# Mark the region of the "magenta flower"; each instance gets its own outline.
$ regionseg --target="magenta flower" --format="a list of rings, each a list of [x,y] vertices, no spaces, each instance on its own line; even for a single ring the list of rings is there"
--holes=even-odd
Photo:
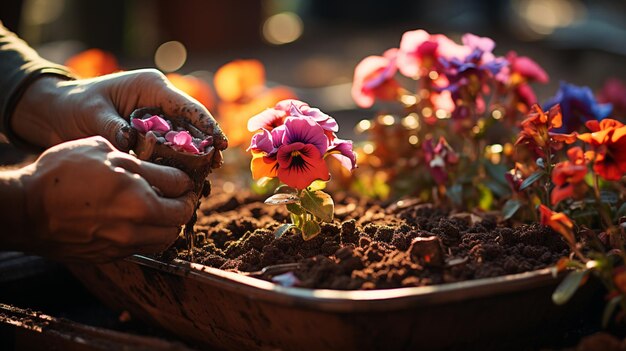
[[[286,118],[291,116],[304,117],[311,119],[317,123],[326,130],[333,132],[338,131],[338,125],[334,119],[316,108],[312,108],[308,104],[298,100],[288,99],[277,103],[274,108],[268,109],[250,118],[247,126],[249,131],[254,132],[264,128],[270,131],[279,126],[283,125]]]
[[[448,180],[449,167],[459,162],[459,157],[457,154],[448,143],[444,137],[442,136],[436,146],[433,146],[433,139],[431,138],[426,140],[423,145],[424,156],[430,170],[431,174],[436,182],[441,185],[445,184]]]
[[[394,78],[397,71],[396,61],[398,52],[398,49],[389,49],[381,56],[370,56],[365,58],[357,65],[355,69],[352,89],[351,91],[352,97],[358,106],[365,108],[371,107],[376,99],[387,101],[392,101],[398,98],[400,89],[400,85]]]
[[[626,84],[618,79],[616,78],[609,78],[605,83],[601,90],[598,94],[598,102],[603,103],[608,103],[612,104],[613,108],[613,116],[626,117]]]
[[[535,61],[528,57],[522,56],[518,56],[516,52],[510,51],[506,57],[509,64],[503,67],[500,72],[495,76],[496,80],[505,86],[509,87],[513,91],[516,96],[518,101],[522,103],[528,108],[538,102],[532,87],[527,83],[536,81],[544,84],[548,82],[549,78],[547,74]]]
[[[451,59],[452,57],[463,58],[470,53],[470,49],[466,47],[457,44],[446,36],[441,34],[436,34],[432,35],[422,29],[410,31],[404,33],[401,40],[400,45],[397,62],[398,68],[403,75],[412,78],[418,78],[426,74],[431,70],[439,68],[439,58]]]
[[[343,167],[350,171],[354,170],[356,167],[356,154],[353,150],[353,144],[351,140],[344,140],[336,138],[333,143],[328,149],[327,153],[338,160]]]
[[[337,139],[334,132],[338,130],[338,125],[334,119],[316,108],[311,108],[308,104],[295,100],[285,100],[280,102],[273,108],[251,118],[248,127],[261,126],[252,138],[249,148],[253,155],[251,166],[254,180],[263,177],[278,177],[281,182],[298,189],[304,189],[316,180],[330,180],[330,175],[324,157],[329,154],[338,159],[347,169],[352,170],[356,165],[356,157],[352,149],[352,141]],[[270,129],[267,123],[281,119],[281,124]]]
[[[173,131],[169,131],[165,136],[166,141],[167,140],[166,144],[171,146],[174,150],[186,152],[196,154],[200,153],[198,147],[194,144],[192,136],[190,135],[188,131],[181,131],[177,132]]]
[[[152,131],[161,133],[165,133],[171,130],[171,128],[167,121],[156,115],[154,115],[146,119],[137,119],[139,118],[132,119],[132,126],[137,130],[142,133],[146,133]]]

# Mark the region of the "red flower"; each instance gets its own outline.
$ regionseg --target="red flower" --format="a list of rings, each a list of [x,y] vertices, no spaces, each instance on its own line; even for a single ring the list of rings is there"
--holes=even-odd
[[[620,180],[626,172],[626,126],[617,120],[609,119],[605,119],[599,122],[595,120],[589,121],[585,124],[591,133],[580,134],[578,138],[593,147],[595,151],[595,157],[593,167],[594,172],[607,180]]]
[[[277,157],[278,166],[277,174],[280,181],[288,185],[297,189],[303,189],[310,185],[313,181],[318,180],[328,181],[330,177],[329,171],[325,162],[318,149],[312,144],[305,144],[301,142],[296,142],[291,144],[281,146],[278,150]]]
[[[574,225],[570,218],[563,213],[554,212],[544,205],[542,203],[539,207],[541,218],[541,224],[549,226],[555,231],[562,235],[572,247],[576,245],[573,229]]]
[[[578,147],[575,147],[568,150],[568,155],[571,160],[558,163],[553,170],[552,175],[552,181],[555,185],[555,186],[551,193],[551,203],[554,205],[566,198],[577,198],[584,194],[586,187],[585,183],[583,181],[587,173],[587,167],[584,161],[582,148]]]
[[[573,143],[576,139],[576,134],[562,134],[551,132],[551,130],[562,126],[562,115],[560,110],[560,106],[556,105],[549,110],[547,114],[536,104],[532,106],[527,118],[521,124],[522,130],[515,144],[526,144],[532,147],[539,156],[544,157],[548,148],[558,150],[563,146],[563,142],[568,143]]]
[[[363,108],[371,107],[376,99],[391,101],[395,100],[399,97],[401,89],[400,85],[394,78],[397,71],[396,60],[398,49],[389,49],[381,56],[370,56],[365,58],[356,66],[354,76],[352,91],[352,96],[357,105]]]

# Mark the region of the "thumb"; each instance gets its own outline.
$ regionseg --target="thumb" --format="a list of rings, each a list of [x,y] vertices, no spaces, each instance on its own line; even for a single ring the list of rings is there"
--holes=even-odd
[[[129,123],[114,111],[105,111],[96,118],[95,125],[97,133],[109,140],[116,148],[122,151],[127,152],[133,147],[136,141],[136,131],[130,127]]]

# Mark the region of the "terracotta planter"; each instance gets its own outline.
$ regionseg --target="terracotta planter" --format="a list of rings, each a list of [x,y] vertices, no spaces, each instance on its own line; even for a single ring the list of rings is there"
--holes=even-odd
[[[266,281],[178,260],[167,263],[136,255],[119,262],[95,266],[79,265],[70,267],[73,272],[96,296],[116,308],[129,310],[135,316],[162,326],[194,344],[232,350],[257,350],[274,349],[297,350],[405,350],[459,347],[517,335],[536,337],[547,329],[562,335],[558,331],[584,316],[595,318],[587,314],[591,307],[588,301],[597,289],[588,284],[565,306],[554,306],[550,296],[562,277],[554,277],[549,268],[520,274],[434,286],[364,291],[317,290],[282,287]]]

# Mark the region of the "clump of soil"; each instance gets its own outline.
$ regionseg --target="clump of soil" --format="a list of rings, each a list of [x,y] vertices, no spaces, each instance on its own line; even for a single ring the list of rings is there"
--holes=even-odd
[[[275,240],[273,232],[279,225],[288,221],[288,213],[284,207],[264,205],[261,198],[248,194],[215,193],[205,201],[199,211],[196,226],[196,245],[192,258],[185,243],[179,243],[177,252],[170,251],[168,255],[222,269],[246,272],[256,272],[268,266],[289,263],[300,263],[290,270],[297,278],[295,286],[309,288],[348,289],[379,289],[429,285],[518,273],[548,267],[569,253],[567,244],[552,230],[538,224],[520,225],[513,228],[496,224],[496,218],[466,214],[452,215],[427,204],[421,204],[416,201],[406,201],[385,207],[373,201],[335,194],[336,210],[334,223],[322,223],[322,233],[313,239],[305,242],[294,230]],[[422,254],[421,242],[433,244],[439,253]],[[259,278],[271,280],[271,275],[259,274]],[[440,254],[443,260],[434,260]]]

